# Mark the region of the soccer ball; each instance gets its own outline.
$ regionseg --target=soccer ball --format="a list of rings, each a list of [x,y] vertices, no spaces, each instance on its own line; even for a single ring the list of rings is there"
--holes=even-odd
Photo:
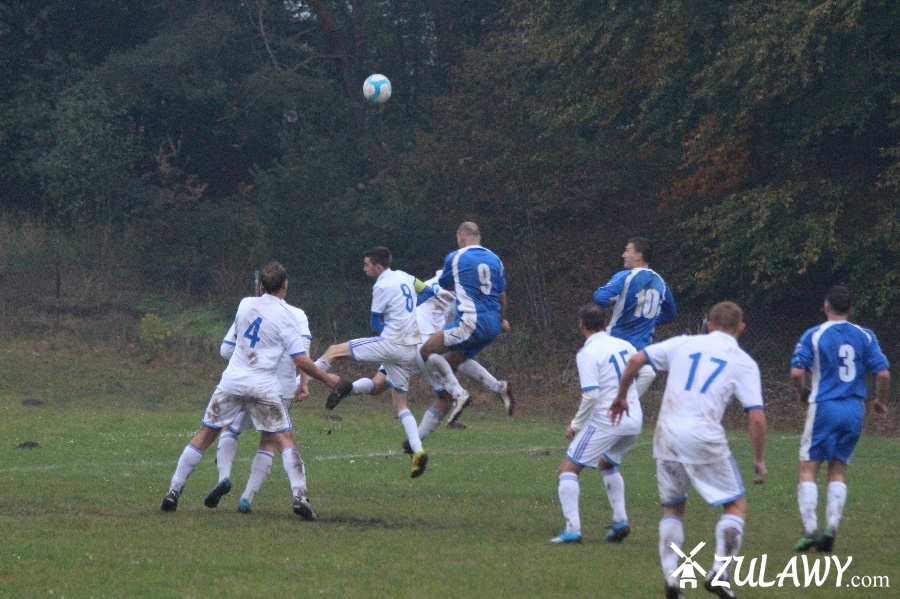
[[[373,74],[365,79],[363,86],[363,93],[366,99],[372,103],[381,104],[387,101],[391,97],[392,87],[390,81],[384,75],[378,74]]]

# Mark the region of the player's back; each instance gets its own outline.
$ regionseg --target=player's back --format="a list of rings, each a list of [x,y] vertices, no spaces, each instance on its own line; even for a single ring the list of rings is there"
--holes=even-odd
[[[404,345],[416,345],[421,341],[415,314],[416,299],[415,277],[403,271],[387,269],[378,278],[373,288],[372,312],[382,315],[384,327],[379,335],[385,339]]]
[[[828,321],[810,329],[802,336],[791,362],[794,367],[809,369],[811,373],[811,390],[809,402],[817,402],[854,398],[864,399],[867,395],[866,377],[868,373],[888,369],[888,364],[873,333],[869,330],[844,320]]]
[[[660,275],[648,268],[635,268],[628,271],[622,271],[616,275],[620,280],[613,279],[614,283],[622,285],[613,307],[608,332],[613,336],[630,341],[636,348],[641,349],[650,343],[656,324],[665,306],[666,297],[671,295],[667,290],[667,286]]]
[[[655,369],[669,371],[657,425],[657,432],[654,444],[654,455],[659,459],[671,459],[689,463],[705,463],[716,461],[728,452],[725,432],[721,422],[725,409],[732,397],[736,397],[746,410],[763,406],[759,368],[755,361],[741,349],[734,337],[719,330],[708,334],[679,336],[649,346],[643,350]]]
[[[268,294],[259,297],[244,298],[240,304],[236,315],[234,327],[236,335],[234,352],[219,384],[227,392],[244,395],[259,395],[279,392],[277,372],[280,361],[285,354],[296,355],[305,351],[297,319],[279,298]]]
[[[448,255],[445,261],[444,269],[439,281],[441,287],[453,290],[457,298],[457,310],[462,313],[488,314],[493,313],[499,314],[501,309],[499,297],[506,289],[506,281],[502,261],[491,251],[476,244],[462,248]]]
[[[600,399],[595,403],[591,419],[596,423],[611,426],[608,413],[610,406],[618,393],[619,381],[628,359],[637,350],[628,342],[603,332],[595,334],[588,338],[576,357],[582,393],[597,389]],[[636,388],[633,384],[628,391],[627,398],[631,422],[627,423],[623,419],[622,424],[637,424],[637,431],[626,431],[622,434],[635,434],[639,432],[642,419],[642,411]]]

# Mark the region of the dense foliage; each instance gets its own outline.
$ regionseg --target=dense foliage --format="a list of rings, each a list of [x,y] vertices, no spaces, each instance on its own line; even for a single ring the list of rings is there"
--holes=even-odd
[[[67,232],[90,232],[104,255],[117,255],[150,283],[212,280],[219,268],[252,268],[274,256],[315,276],[358,275],[358,251],[374,243],[390,245],[406,269],[427,275],[453,245],[452,231],[462,218],[477,219],[511,270],[519,317],[544,330],[613,271],[624,237],[641,233],[660,241],[660,267],[684,304],[701,306],[728,296],[754,307],[793,312],[815,309],[826,286],[839,280],[854,286],[863,314],[900,323],[900,4],[887,0],[601,1],[489,0],[461,3],[432,0],[195,0],[185,1],[20,0],[0,3],[0,197],[3,213]],[[391,77],[394,97],[383,107],[367,106],[360,93],[363,77],[375,71]]]

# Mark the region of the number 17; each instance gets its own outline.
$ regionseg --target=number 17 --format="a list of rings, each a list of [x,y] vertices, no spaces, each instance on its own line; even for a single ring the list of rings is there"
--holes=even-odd
[[[700,393],[706,393],[714,379],[720,374],[727,364],[727,361],[716,358],[710,358],[710,361],[718,365],[701,387]],[[693,385],[695,376],[702,354],[698,352],[690,355],[692,363],[685,389],[689,391]]]

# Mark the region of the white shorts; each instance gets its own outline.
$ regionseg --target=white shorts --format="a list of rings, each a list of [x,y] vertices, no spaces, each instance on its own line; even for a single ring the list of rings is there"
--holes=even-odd
[[[677,462],[657,459],[657,479],[661,506],[667,507],[687,501],[687,491],[690,486],[694,487],[702,498],[711,505],[719,506],[733,501],[745,495],[745,487],[735,459],[730,455],[720,461],[707,464],[684,464]]]
[[[414,366],[417,349],[415,345],[402,345],[379,337],[353,339],[349,343],[352,358],[357,361],[362,361],[380,363],[385,370],[388,385],[395,389],[404,393],[408,392],[409,379]]]
[[[227,393],[217,386],[208,404],[202,420],[203,424],[212,428],[220,429],[232,423],[242,411],[246,411],[250,416],[254,426],[262,432],[276,433],[292,429],[292,424],[280,396],[276,394],[265,397],[251,397]]]
[[[254,426],[252,419],[247,411],[241,411],[228,426],[229,430],[238,435]],[[286,399],[282,398],[282,402],[288,415],[288,419],[292,428],[292,422],[289,415],[289,410],[294,398]]]
[[[565,456],[574,463],[580,466],[596,469],[602,459],[614,466],[618,466],[627,452],[633,448],[639,435],[635,434],[623,435],[605,432],[589,424],[576,434],[569,447]]]

